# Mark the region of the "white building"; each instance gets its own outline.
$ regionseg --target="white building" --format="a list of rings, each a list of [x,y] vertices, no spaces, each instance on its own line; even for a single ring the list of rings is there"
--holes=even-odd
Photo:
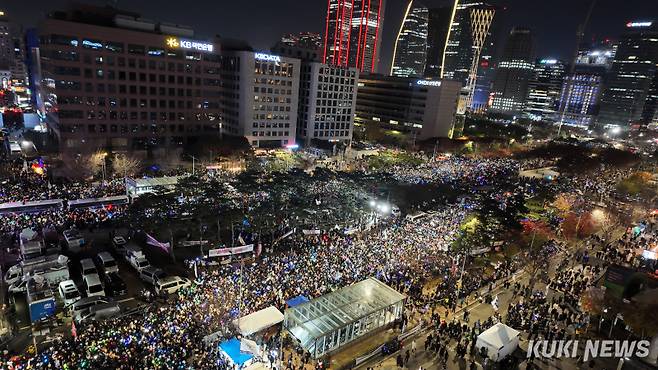
[[[311,63],[303,63],[300,82],[299,108],[297,128],[297,134],[308,145],[312,139],[325,140],[331,142],[349,142],[352,138],[358,79],[359,74],[358,69],[338,67],[320,63],[313,62]]]
[[[246,137],[251,145],[257,147],[280,147],[295,144],[298,103],[300,67],[301,60],[263,53],[247,51],[238,51],[233,54],[239,57],[239,125],[241,130],[240,134]]]

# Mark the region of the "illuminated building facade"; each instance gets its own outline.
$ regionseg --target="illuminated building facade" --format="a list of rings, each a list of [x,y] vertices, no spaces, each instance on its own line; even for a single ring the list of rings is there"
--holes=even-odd
[[[449,29],[450,30],[453,11],[453,7],[437,7],[428,9],[428,27],[426,64],[424,70],[424,77],[439,79],[441,76],[441,70],[443,62],[443,57]]]
[[[10,30],[11,25],[7,17],[4,12],[0,11],[0,70],[8,71],[14,63],[14,45]]]
[[[219,42],[195,39],[193,30],[186,27],[143,20],[137,14],[119,11],[115,9],[80,5],[67,12],[56,12],[40,23],[30,43],[30,68],[37,108],[46,118],[48,130],[58,139],[60,150],[82,151],[109,148],[120,150],[151,150],[157,148],[182,145],[202,136],[218,135],[222,132],[235,135],[241,134],[236,102],[239,64],[235,57],[219,55]]]
[[[498,64],[491,94],[492,100],[490,109],[495,112],[514,114],[519,114],[525,109],[527,94],[528,96],[528,84],[534,72],[533,41],[530,29],[514,27],[511,31],[504,49],[499,63]]]
[[[390,76],[374,75],[366,75],[359,78],[355,123],[363,127],[367,125],[376,125],[392,131],[407,134],[415,139],[421,140],[439,137],[452,137],[461,85],[458,81],[446,80],[428,80]]]
[[[565,77],[560,96],[561,109],[559,113],[561,123],[572,126],[584,128],[588,128],[592,125],[598,110],[598,103],[602,85],[602,73],[592,70],[578,70],[572,75]]]
[[[600,111],[597,120],[597,126],[602,127],[616,126],[626,128],[635,123],[644,124],[650,123],[655,116],[656,106],[654,96],[656,96],[656,74],[658,59],[658,32],[656,24],[649,22],[629,22],[626,26],[626,31],[621,38],[610,70],[606,77],[606,87],[602,94]]]
[[[391,71],[390,75],[402,77],[423,77],[427,56],[428,23],[429,9],[416,0],[411,0],[408,4],[396,41]]]
[[[239,134],[245,137],[253,147],[274,148],[295,145],[298,104],[300,69],[301,60],[263,53],[255,53],[251,51],[226,52],[239,62],[239,69],[235,76],[240,82],[237,102],[239,114]]]
[[[332,142],[349,142],[352,138],[357,88],[359,73],[358,69],[338,67],[320,63],[303,63],[301,67],[299,102],[297,130],[297,135],[308,145],[313,140],[322,140]]]
[[[524,112],[529,118],[536,120],[551,121],[556,120],[556,114],[559,108],[559,104],[562,87],[565,74],[565,65],[562,61],[554,59],[542,59],[537,61],[533,75],[528,85],[528,95],[526,105]]]
[[[465,92],[466,106],[470,106],[472,101],[480,62],[480,55],[488,37],[491,37],[490,30],[496,11],[494,7],[481,1],[455,0],[455,7],[449,32],[442,65],[443,64],[441,78],[452,79],[462,82]]]
[[[610,68],[614,59],[618,45],[618,44],[608,39],[595,42],[585,45],[581,45],[578,52],[577,60],[577,64],[582,65],[594,65],[605,66],[606,68]]]
[[[355,67],[362,72],[376,72],[381,42],[381,31],[384,18],[385,0],[328,0],[324,40],[323,57],[324,62],[331,65],[346,67]]]

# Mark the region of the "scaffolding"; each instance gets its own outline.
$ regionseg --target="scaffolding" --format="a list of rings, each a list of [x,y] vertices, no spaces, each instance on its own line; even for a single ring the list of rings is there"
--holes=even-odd
[[[304,349],[308,351],[314,358],[318,358],[326,354],[337,350],[352,341],[387,325],[402,317],[405,296],[376,279],[370,278],[286,310],[284,317],[284,329],[297,339]]]

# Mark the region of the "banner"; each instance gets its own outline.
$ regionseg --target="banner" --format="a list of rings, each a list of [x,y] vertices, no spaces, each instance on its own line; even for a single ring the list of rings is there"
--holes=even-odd
[[[208,257],[216,257],[229,256],[238,254],[249,253],[254,251],[254,247],[253,243],[248,245],[230,248],[223,248],[213,249],[208,251]]]
[[[146,234],[146,243],[149,245],[157,247],[162,249],[167,253],[169,253],[170,243],[164,243],[160,242],[149,234]]]
[[[314,229],[316,230],[302,230],[302,233],[305,235],[320,235],[321,231],[318,229]]]

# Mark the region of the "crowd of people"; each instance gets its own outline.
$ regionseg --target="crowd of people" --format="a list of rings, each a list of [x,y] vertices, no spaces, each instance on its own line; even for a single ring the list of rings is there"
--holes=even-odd
[[[249,264],[232,264],[199,268],[197,282],[163,305],[153,305],[116,319],[91,323],[78,329],[75,337],[60,338],[38,354],[0,357],[0,368],[27,369],[165,368],[170,369],[203,368],[225,370],[233,368],[215,345],[209,346],[201,339],[208,334],[219,333],[220,339],[237,335],[231,325],[233,319],[269,306],[283,310],[288,299],[301,295],[314,298],[370,277],[375,277],[408,296],[410,308],[426,312],[439,305],[454,311],[461,301],[472,293],[480,294],[486,286],[491,293],[495,284],[523,267],[520,259],[505,260],[496,265],[493,273],[483,276],[480,271],[459,266],[468,256],[450,251],[472,206],[468,201],[445,204],[417,221],[386,218],[376,225],[374,231],[347,235],[339,230],[325,230],[318,235],[294,234],[280,241],[272,253],[267,253]],[[597,268],[580,266],[559,273],[549,287],[562,293],[562,297],[548,299],[545,292],[533,292],[528,300],[523,295],[509,304],[505,320],[499,314],[483,323],[446,322],[433,315],[435,330],[425,346],[441,356],[446,356],[448,343],[454,340],[462,358],[474,348],[477,335],[496,322],[504,321],[535,336],[569,335],[584,324],[584,316],[575,308],[577,296],[591,283],[590,277],[598,272]],[[474,186],[493,185],[496,178],[513,177],[523,165],[513,159],[472,159],[453,156],[415,166],[398,166],[386,169],[397,181],[414,184],[433,183]],[[53,198],[72,199],[113,195],[126,192],[118,182],[95,186],[83,184],[61,186],[49,184],[45,179],[24,171],[0,185],[0,201],[21,201]],[[84,227],[102,225],[127,212],[125,207],[113,209],[56,210],[30,214],[1,215],[0,232],[11,233],[29,226],[38,229],[75,226]],[[270,201],[271,194],[255,193],[234,195],[246,198],[253,206]],[[340,193],[338,180],[313,189],[319,195],[314,201],[321,205],[324,190]],[[440,282],[429,292],[424,289],[431,278]],[[544,253],[554,255],[558,250],[548,243]],[[625,254],[617,255],[607,251],[606,258],[624,258]],[[654,242],[647,230],[642,236],[647,243]],[[616,245],[624,250],[631,249],[623,240]],[[599,186],[585,183],[583,187],[601,191]],[[493,298],[488,294],[483,300],[491,302]]]

